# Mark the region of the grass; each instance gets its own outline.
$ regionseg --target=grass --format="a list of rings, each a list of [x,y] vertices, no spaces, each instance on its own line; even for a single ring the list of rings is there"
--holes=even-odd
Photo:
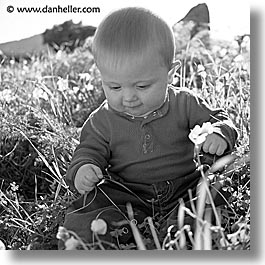
[[[32,56],[31,60],[3,60],[0,65],[0,233],[0,248],[25,250],[40,249],[57,249],[57,230],[62,226],[66,207],[78,195],[71,192],[64,181],[64,176],[75,147],[78,143],[80,128],[87,117],[104,99],[99,74],[93,60],[88,44],[69,54],[61,50],[55,54],[51,52]],[[181,202],[177,214],[177,218],[167,225],[164,235],[159,232],[159,224],[150,218],[137,225],[128,220],[135,235],[136,244],[119,246],[123,249],[230,249],[250,249],[250,165],[246,159],[239,159],[227,173],[213,173],[214,177],[226,182],[224,188],[232,194],[225,206],[214,208],[214,219],[206,208],[205,200],[201,200],[199,205],[193,205],[192,209],[187,209]],[[211,106],[224,108],[230,115],[240,134],[236,146],[236,154],[241,158],[249,153],[250,119],[250,92],[249,49],[244,46],[239,47],[234,43],[215,42],[208,49],[200,43],[194,49],[191,45],[175,56],[182,62],[182,66],[176,73],[174,82],[194,90],[203,96]],[[75,248],[82,243],[78,237],[60,228],[61,233],[69,244],[69,248]],[[90,248],[118,248],[107,244],[98,239],[98,243]],[[196,220],[195,232],[186,221],[188,217]],[[201,186],[201,192],[207,193],[208,184]],[[133,216],[133,209],[128,205],[128,217]]]

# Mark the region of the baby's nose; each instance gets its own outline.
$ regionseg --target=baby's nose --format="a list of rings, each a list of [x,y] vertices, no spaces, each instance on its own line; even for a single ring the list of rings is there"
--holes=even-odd
[[[136,91],[132,88],[125,88],[124,90],[123,97],[124,101],[129,102],[137,100],[137,96]]]

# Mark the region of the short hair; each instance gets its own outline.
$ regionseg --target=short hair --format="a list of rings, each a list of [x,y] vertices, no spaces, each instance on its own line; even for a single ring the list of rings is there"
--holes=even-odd
[[[170,70],[173,62],[175,49],[173,33],[171,29],[164,20],[149,10],[137,7],[128,7],[113,12],[109,15],[101,22],[96,31],[92,45],[92,52],[97,64],[103,63],[110,63],[113,68],[128,58],[128,55],[138,56],[144,53],[148,48],[152,47],[156,48],[161,57],[162,63]]]

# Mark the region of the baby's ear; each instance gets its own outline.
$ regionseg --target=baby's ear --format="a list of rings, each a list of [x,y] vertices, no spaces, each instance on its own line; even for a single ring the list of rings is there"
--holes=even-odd
[[[175,61],[172,64],[171,68],[168,73],[168,84],[171,84],[173,81],[175,72],[181,67],[181,61],[179,60]]]

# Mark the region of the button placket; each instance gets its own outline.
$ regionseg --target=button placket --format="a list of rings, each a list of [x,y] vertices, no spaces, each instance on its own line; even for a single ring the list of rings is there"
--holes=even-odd
[[[150,153],[154,151],[154,141],[153,136],[151,130],[150,126],[149,128],[149,123],[159,118],[161,118],[162,114],[163,113],[159,110],[153,112],[144,118],[142,122],[141,127],[143,130],[143,143],[142,145],[144,154]]]
[[[147,127],[146,124],[143,128],[144,132],[143,139],[143,153],[146,154],[148,153],[153,152],[153,139],[152,135],[150,131]]]

